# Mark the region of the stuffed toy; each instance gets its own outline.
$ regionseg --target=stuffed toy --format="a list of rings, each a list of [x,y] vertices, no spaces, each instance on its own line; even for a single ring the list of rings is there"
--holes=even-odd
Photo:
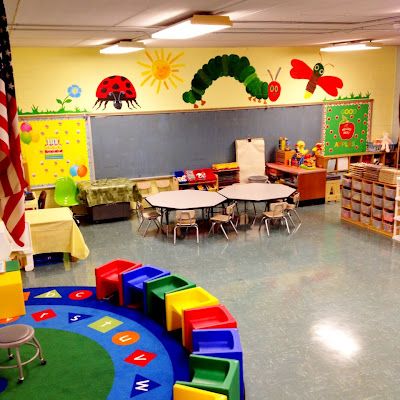
[[[390,150],[390,144],[393,144],[393,141],[389,138],[389,134],[386,132],[385,132],[382,139],[381,140],[381,151],[384,151],[389,152]]]

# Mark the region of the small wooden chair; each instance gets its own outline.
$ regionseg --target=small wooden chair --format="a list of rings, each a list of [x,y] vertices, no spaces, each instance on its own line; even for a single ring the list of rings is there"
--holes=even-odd
[[[230,223],[234,230],[237,236],[238,233],[236,228],[233,222],[234,214],[234,210],[236,206],[236,203],[232,203],[231,205],[227,206],[225,210],[226,214],[218,214],[210,218],[210,220],[212,223],[211,227],[209,231],[209,235],[212,231],[214,234],[214,229],[215,225],[218,225],[221,229],[227,240],[229,240],[229,239],[225,230],[222,224],[226,224]]]
[[[263,222],[265,222],[265,226],[267,231],[268,237],[269,235],[269,227],[268,223],[270,220],[273,221],[285,221],[287,230],[290,235],[290,231],[288,223],[286,216],[287,215],[285,211],[287,207],[288,204],[285,202],[280,202],[276,203],[272,203],[270,206],[270,211],[263,212],[263,216],[260,222],[259,230],[260,230]]]
[[[180,227],[191,228],[191,227],[196,229],[197,243],[199,243],[199,231],[195,216],[195,211],[193,210],[189,210],[183,211],[177,210],[176,213],[176,223],[174,229],[174,246],[176,243],[176,231],[178,227]]]
[[[301,224],[301,220],[297,212],[297,210],[300,200],[300,194],[299,192],[295,192],[292,196],[293,204],[287,204],[285,211],[288,217],[292,223],[294,227],[296,226],[292,218],[292,213],[294,213],[298,219],[299,225]]]
[[[136,203],[136,207],[138,215],[140,222],[138,229],[138,231],[139,231],[144,221],[147,219],[148,223],[144,232],[143,236],[146,236],[147,231],[152,221],[157,226],[157,230],[158,230],[162,227],[161,226],[158,221],[158,220],[161,216],[161,214],[157,211],[156,210],[144,211],[144,208],[141,202],[137,201]]]

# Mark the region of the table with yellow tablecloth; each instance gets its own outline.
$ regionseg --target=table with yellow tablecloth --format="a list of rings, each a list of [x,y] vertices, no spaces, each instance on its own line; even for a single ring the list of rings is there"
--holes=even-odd
[[[25,216],[30,225],[32,238],[32,245],[34,254],[57,252],[70,253],[73,258],[84,259],[89,255],[89,250],[85,242],[81,232],[73,219],[73,215],[70,209],[66,207],[60,208],[52,208],[26,211]]]

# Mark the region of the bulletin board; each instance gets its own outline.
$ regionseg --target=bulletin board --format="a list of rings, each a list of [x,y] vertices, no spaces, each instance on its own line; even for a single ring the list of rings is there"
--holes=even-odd
[[[324,104],[323,109],[322,129],[323,147],[323,155],[327,156],[332,155],[342,155],[355,153],[366,152],[367,146],[367,142],[370,137],[373,99],[361,100],[334,102]]]
[[[48,118],[21,117],[19,123],[23,159],[28,164],[28,180],[32,188],[39,188],[53,186],[58,178],[66,176],[72,177],[75,182],[86,181],[94,178],[90,128],[89,120],[85,117],[54,117]]]

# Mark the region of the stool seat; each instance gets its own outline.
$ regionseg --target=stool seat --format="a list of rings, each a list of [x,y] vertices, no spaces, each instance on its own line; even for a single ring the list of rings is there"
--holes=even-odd
[[[0,328],[0,348],[7,348],[11,347],[18,346],[31,340],[34,335],[34,330],[31,326],[20,324],[15,324],[17,325],[12,325]]]

